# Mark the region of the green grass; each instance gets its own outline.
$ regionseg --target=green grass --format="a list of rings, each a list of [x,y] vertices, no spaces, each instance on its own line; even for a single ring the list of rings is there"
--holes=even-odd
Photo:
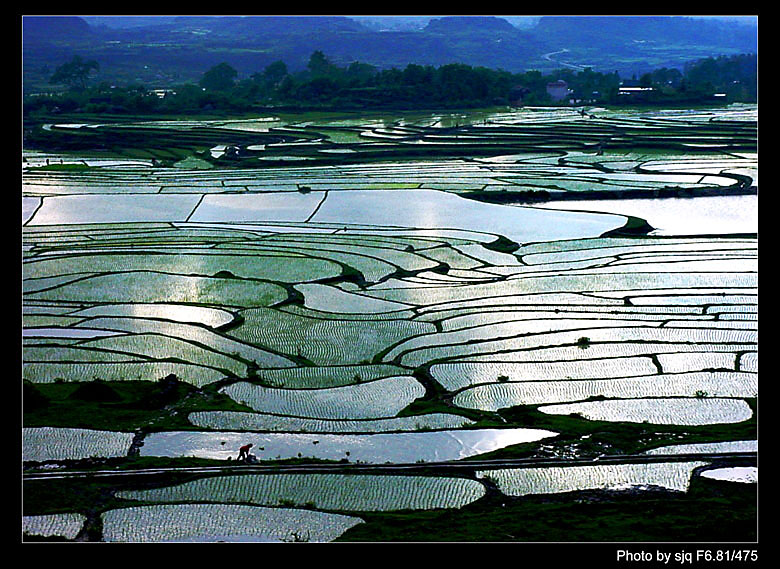
[[[36,405],[25,405],[23,423],[25,427],[38,427],[45,426],[99,429],[119,431],[131,431],[138,428],[151,426],[173,430],[194,428],[187,420],[187,415],[194,411],[220,410],[251,411],[248,407],[239,404],[212,388],[199,390],[187,383],[179,382],[171,393],[165,396],[161,383],[152,381],[119,381],[115,382],[100,382],[116,394],[116,400],[85,400],[74,396],[74,392],[85,383],[75,382],[37,384],[33,387],[45,400]]]
[[[499,236],[496,240],[488,243],[484,243],[482,246],[489,250],[494,251],[511,254],[515,251],[521,247],[516,243],[503,236]]]

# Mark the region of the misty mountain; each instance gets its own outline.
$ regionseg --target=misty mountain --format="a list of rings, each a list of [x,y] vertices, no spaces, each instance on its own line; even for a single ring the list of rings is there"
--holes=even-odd
[[[49,41],[57,39],[75,39],[83,35],[93,33],[93,29],[84,19],[77,17],[65,17],[27,16],[22,19],[22,28],[23,38],[29,41]]]
[[[97,27],[104,27],[118,29],[136,28],[170,23],[176,20],[177,16],[84,16],[83,18],[90,26]]]
[[[689,60],[757,51],[757,26],[724,19],[699,19],[680,17],[630,17],[616,16],[572,17],[554,16],[536,17],[450,16],[446,17],[400,16],[353,17],[339,16],[281,16],[247,17],[236,16],[156,17],[89,16],[84,18],[64,17],[23,17],[23,56],[25,89],[46,88],[52,70],[77,54],[100,63],[100,79],[115,82],[141,82],[151,87],[198,80],[206,70],[222,61],[232,65],[243,78],[281,59],[292,73],[304,69],[312,52],[319,49],[336,65],[345,66],[356,60],[383,69],[392,67],[403,68],[410,63],[439,66],[453,62],[517,72],[535,69],[546,72],[563,67],[579,69],[589,66],[598,71],[617,71],[624,77],[662,67],[682,68]]]
[[[482,16],[451,16],[430,20],[423,32],[432,33],[441,33],[445,34],[454,33],[475,33],[479,34],[492,33],[512,33],[518,30],[505,19],[493,16],[488,17]]]
[[[650,43],[658,45],[671,44],[733,48],[755,52],[757,37],[755,27],[736,25],[732,22],[721,20],[709,20],[680,17],[620,16],[589,16],[585,17],[565,16],[547,16],[540,19],[532,32],[540,38],[545,37],[552,38],[555,43],[565,43],[567,47],[588,47],[594,49],[606,49],[622,46],[628,47],[633,43]]]

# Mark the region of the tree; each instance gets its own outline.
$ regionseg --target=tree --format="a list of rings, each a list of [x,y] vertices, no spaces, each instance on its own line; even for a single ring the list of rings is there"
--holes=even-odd
[[[367,84],[376,75],[377,71],[376,67],[368,64],[357,62],[352,62],[348,67],[346,71],[346,76],[351,83],[356,84]]]
[[[50,83],[55,84],[65,84],[74,89],[84,89],[91,72],[99,70],[99,64],[94,60],[85,61],[80,56],[75,55],[72,60],[57,67],[50,79]]]
[[[287,65],[282,61],[277,61],[272,63],[266,67],[263,73],[263,78],[275,87],[288,73]]]
[[[328,75],[334,72],[334,66],[326,57],[322,51],[317,50],[311,54],[307,67],[313,78],[317,78]]]
[[[223,91],[231,89],[234,85],[234,81],[237,75],[237,71],[228,64],[223,62],[206,71],[199,82],[200,86],[208,90],[219,91]]]

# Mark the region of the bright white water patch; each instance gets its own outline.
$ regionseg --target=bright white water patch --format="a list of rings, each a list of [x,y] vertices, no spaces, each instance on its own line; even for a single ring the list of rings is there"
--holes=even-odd
[[[559,433],[537,429],[478,429],[474,430],[453,430],[409,433],[385,433],[361,435],[337,434],[319,434],[220,432],[203,432],[181,431],[152,433],[146,437],[140,451],[141,456],[179,457],[184,456],[224,460],[237,457],[239,446],[249,443],[254,445],[252,452],[261,460],[283,459],[301,457],[337,460],[347,459],[351,462],[384,463],[407,463],[457,460],[489,452],[512,445],[532,442],[555,436]]]
[[[126,456],[134,437],[133,433],[93,430],[89,429],[46,427],[37,427],[22,429],[23,461],[35,461],[40,462],[52,460],[78,459],[92,457],[109,457]]]
[[[304,156],[286,155],[273,155],[271,156],[262,156],[258,157],[258,160],[269,161],[281,161],[279,160],[288,161],[302,161],[313,160],[313,157]]]
[[[491,470],[477,472],[477,476],[481,478],[489,477],[496,482],[500,491],[509,496],[518,496],[569,492],[579,490],[602,489],[617,490],[635,487],[659,486],[672,490],[687,491],[692,473],[695,468],[706,465],[706,462],[672,462],[664,463],[582,466]]]
[[[727,369],[731,370],[735,369],[736,361],[736,355],[732,353],[690,352],[688,353],[680,353],[660,354],[656,356],[662,368],[664,373],[677,373],[710,369]]]
[[[721,468],[706,470],[701,473],[701,477],[717,480],[722,480],[743,483],[758,483],[758,467],[728,467],[726,468]]]
[[[22,224],[24,224],[30,219],[41,204],[42,198],[38,197],[22,197]]]
[[[744,440],[742,441],[729,441],[710,443],[697,443],[666,446],[653,449],[646,451],[645,454],[681,454],[704,453],[747,452],[758,452],[758,440]]]
[[[67,129],[78,129],[93,126],[98,126],[96,125],[92,125],[85,123],[62,123],[54,125],[49,125],[54,128]]]
[[[334,419],[362,419],[392,417],[416,399],[425,395],[425,388],[413,376],[396,376],[354,385],[320,389],[281,389],[265,387],[244,382],[235,383],[220,390],[236,401],[241,402],[260,412],[311,418]]]
[[[589,420],[620,422],[647,422],[653,424],[698,425],[742,422],[751,418],[754,413],[744,400],[728,399],[681,398],[675,399],[654,398],[652,399],[639,399],[609,400],[545,406],[539,407],[539,411],[550,414],[568,415],[573,413]]]
[[[188,305],[163,303],[159,304],[137,304],[111,304],[99,305],[77,311],[76,314],[80,316],[122,316],[140,318],[157,318],[186,323],[202,324],[214,328],[227,324],[233,320],[233,315],[229,312],[219,309]]]
[[[303,194],[296,192],[280,192],[265,194],[211,194],[204,196],[203,200],[194,212],[190,221],[199,222],[238,222],[261,221],[283,221],[304,222],[310,217],[323,198],[323,194],[319,192],[313,192],[309,194]]]
[[[353,294],[331,286],[318,284],[299,284],[293,286],[304,295],[304,306],[319,311],[335,313],[381,313],[407,309],[408,305],[386,300],[369,297],[357,294]]]
[[[102,514],[103,530],[103,540],[109,542],[276,542],[293,541],[297,538],[312,542],[326,542],[331,541],[364,520],[354,517],[306,510],[252,506],[216,504],[179,504],[143,506],[110,510]]]
[[[198,427],[218,430],[239,431],[351,433],[369,433],[407,431],[419,431],[439,429],[456,429],[470,426],[475,422],[459,415],[438,413],[422,415],[388,418],[384,419],[350,420],[314,419],[245,412],[215,411],[191,412],[187,419]]]
[[[485,488],[480,482],[463,478],[420,476],[317,474],[260,474],[256,475],[222,476],[200,479],[178,485],[148,490],[120,492],[117,497],[154,502],[205,502],[238,503],[268,506],[293,503],[298,506],[309,504],[320,510],[359,511],[385,511],[413,509],[459,508],[480,498],[485,494]]]
[[[59,514],[22,516],[22,532],[26,534],[47,537],[61,536],[67,539],[73,539],[78,535],[86,520],[86,516],[78,513],[63,513]]]
[[[68,224],[147,222],[158,221],[185,221],[196,206],[201,196],[197,194],[135,194],[89,195],[78,195],[55,196],[43,198],[43,203],[27,225],[30,226]]]
[[[692,235],[746,233],[756,233],[758,229],[758,202],[756,195],[744,196],[714,196],[691,198],[639,199],[556,202],[539,206],[546,209],[588,211],[628,215],[645,219],[655,230],[650,235]]]
[[[397,190],[332,192],[311,220],[316,222],[347,223],[430,228],[446,228],[481,231],[504,236],[516,242],[562,239],[600,235],[609,230],[622,226],[626,222],[622,216],[571,212],[551,212],[539,209],[491,204],[466,199],[446,192],[433,190],[408,190]]]

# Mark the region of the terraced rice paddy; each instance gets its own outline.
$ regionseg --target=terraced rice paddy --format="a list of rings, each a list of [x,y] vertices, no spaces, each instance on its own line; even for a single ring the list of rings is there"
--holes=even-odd
[[[412,376],[398,376],[376,380],[363,384],[329,388],[322,388],[315,391],[270,388],[249,384],[244,382],[233,384],[223,390],[232,399],[242,402],[257,411],[313,418],[336,419],[355,419],[393,417],[410,403],[425,393],[423,386]]]
[[[488,476],[495,481],[502,493],[513,496],[570,492],[575,490],[604,488],[613,489],[637,486],[659,486],[679,491],[686,491],[693,470],[706,464],[699,462],[676,462],[638,465],[607,465],[555,468],[539,468],[494,470],[477,473],[481,477]]]
[[[335,419],[316,419],[256,413],[221,411],[191,413],[188,418],[193,425],[204,428],[223,431],[235,431],[304,432],[349,433],[411,431],[440,430],[449,430],[473,425],[474,421],[458,415],[437,413],[380,419],[359,419],[355,420]]]
[[[690,400],[673,398],[648,398],[643,399],[611,400],[540,406],[539,410],[545,413],[556,414],[576,414],[590,420],[603,421],[636,422],[659,424],[692,425],[712,424],[741,422],[750,419],[754,413],[744,400],[728,398],[698,398]]]
[[[80,150],[25,152],[22,191],[23,378],[26,388],[49,400],[25,412],[23,459],[28,466],[73,460],[219,461],[230,466],[246,442],[259,461],[323,461],[346,465],[419,464],[484,458],[571,456],[573,440],[589,458],[605,452],[661,454],[752,452],[758,393],[758,285],[756,108],[735,107],[685,112],[598,109],[599,119],[586,119],[571,109],[526,109],[458,116],[262,118],[256,119],[45,126],[50,141]],[[220,475],[146,489],[119,490],[99,513],[104,541],[331,541],[364,521],[359,513],[469,508],[496,491],[505,498],[592,490],[659,487],[682,493],[706,461],[530,468],[477,468],[462,476],[364,473]],[[57,511],[24,516],[23,532],[71,538],[97,521]],[[55,395],[71,386],[118,389],[150,389],[112,404]],[[116,410],[116,425],[86,429],[69,426],[94,405]],[[242,148],[240,161],[219,158],[228,143]],[[173,396],[160,379],[178,378]],[[51,165],[81,164],[80,169],[51,169]]]
[[[485,495],[484,486],[477,481],[460,478],[409,476],[360,476],[319,474],[311,475],[284,474],[205,478],[178,486],[142,491],[121,493],[120,498],[156,502],[184,502],[189,501],[231,503],[246,503],[271,506],[292,502],[300,505],[311,504],[322,510],[353,511],[387,511],[413,509],[458,508]]]
[[[104,541],[113,542],[290,542],[298,541],[325,542],[333,540],[349,528],[362,522],[361,518],[298,509],[257,507],[251,506],[216,504],[176,504],[171,505],[141,506],[110,510],[102,514]]]
[[[23,533],[36,536],[49,537],[60,537],[68,539],[74,539],[80,532],[86,520],[86,516],[76,513],[58,514],[27,516],[22,516],[22,527]]]
[[[37,428],[24,428],[22,432],[23,460],[41,462],[83,458],[84,457],[105,457],[126,456],[133,441],[133,433],[102,431],[87,429],[42,427]]]

